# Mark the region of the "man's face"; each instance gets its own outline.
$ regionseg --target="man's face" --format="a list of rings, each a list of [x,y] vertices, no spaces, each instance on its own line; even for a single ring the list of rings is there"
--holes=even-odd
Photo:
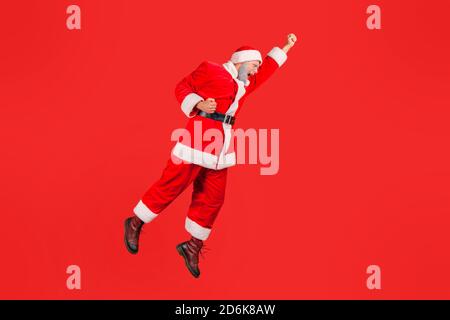
[[[260,62],[255,60],[256,61],[250,61],[243,64],[246,68],[248,76],[250,76],[256,74],[260,65]]]
[[[250,61],[242,63],[238,71],[238,79],[245,82],[248,78],[248,77],[256,74],[260,65],[260,61],[254,60],[256,61]]]

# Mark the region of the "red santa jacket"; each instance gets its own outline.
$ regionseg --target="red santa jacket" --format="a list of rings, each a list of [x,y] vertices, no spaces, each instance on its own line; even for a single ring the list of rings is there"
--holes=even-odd
[[[215,120],[196,115],[198,110],[194,108],[197,103],[208,98],[214,98],[217,103],[216,112],[236,116],[242,106],[243,100],[270,77],[276,70],[284,64],[287,59],[287,54],[281,49],[275,46],[264,59],[256,74],[249,77],[246,84],[238,79],[238,72],[231,60],[224,64],[218,64],[206,61],[200,64],[195,71],[181,80],[175,88],[175,95],[181,105],[181,109],[189,119],[186,128],[190,135],[181,137],[172,150],[172,154],[184,161],[212,169],[219,170],[236,164],[236,155],[234,149],[232,126]]]

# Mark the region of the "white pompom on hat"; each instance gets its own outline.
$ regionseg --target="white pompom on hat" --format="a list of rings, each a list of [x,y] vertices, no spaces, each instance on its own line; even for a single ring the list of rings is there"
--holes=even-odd
[[[262,64],[262,57],[259,51],[249,46],[243,46],[239,48],[232,54],[230,61],[236,64],[239,63],[256,60],[261,62]]]

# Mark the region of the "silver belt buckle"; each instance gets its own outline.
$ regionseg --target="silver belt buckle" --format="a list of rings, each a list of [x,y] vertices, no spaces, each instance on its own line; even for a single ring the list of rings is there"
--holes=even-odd
[[[224,123],[228,124],[232,124],[231,123],[232,116],[228,114],[225,114]]]

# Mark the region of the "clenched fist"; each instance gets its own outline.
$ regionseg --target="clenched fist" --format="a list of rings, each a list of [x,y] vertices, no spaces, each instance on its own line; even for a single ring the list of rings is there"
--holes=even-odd
[[[294,46],[295,42],[296,44],[297,39],[296,35],[292,33],[287,36],[287,45]]]
[[[294,46],[297,41],[297,38],[295,34],[292,33],[287,36],[287,41],[284,47],[283,46],[283,51],[287,52],[286,53]]]
[[[199,102],[196,106],[198,109],[203,111],[207,113],[214,113],[216,109],[217,105],[217,104],[213,98],[209,98],[204,101]]]

